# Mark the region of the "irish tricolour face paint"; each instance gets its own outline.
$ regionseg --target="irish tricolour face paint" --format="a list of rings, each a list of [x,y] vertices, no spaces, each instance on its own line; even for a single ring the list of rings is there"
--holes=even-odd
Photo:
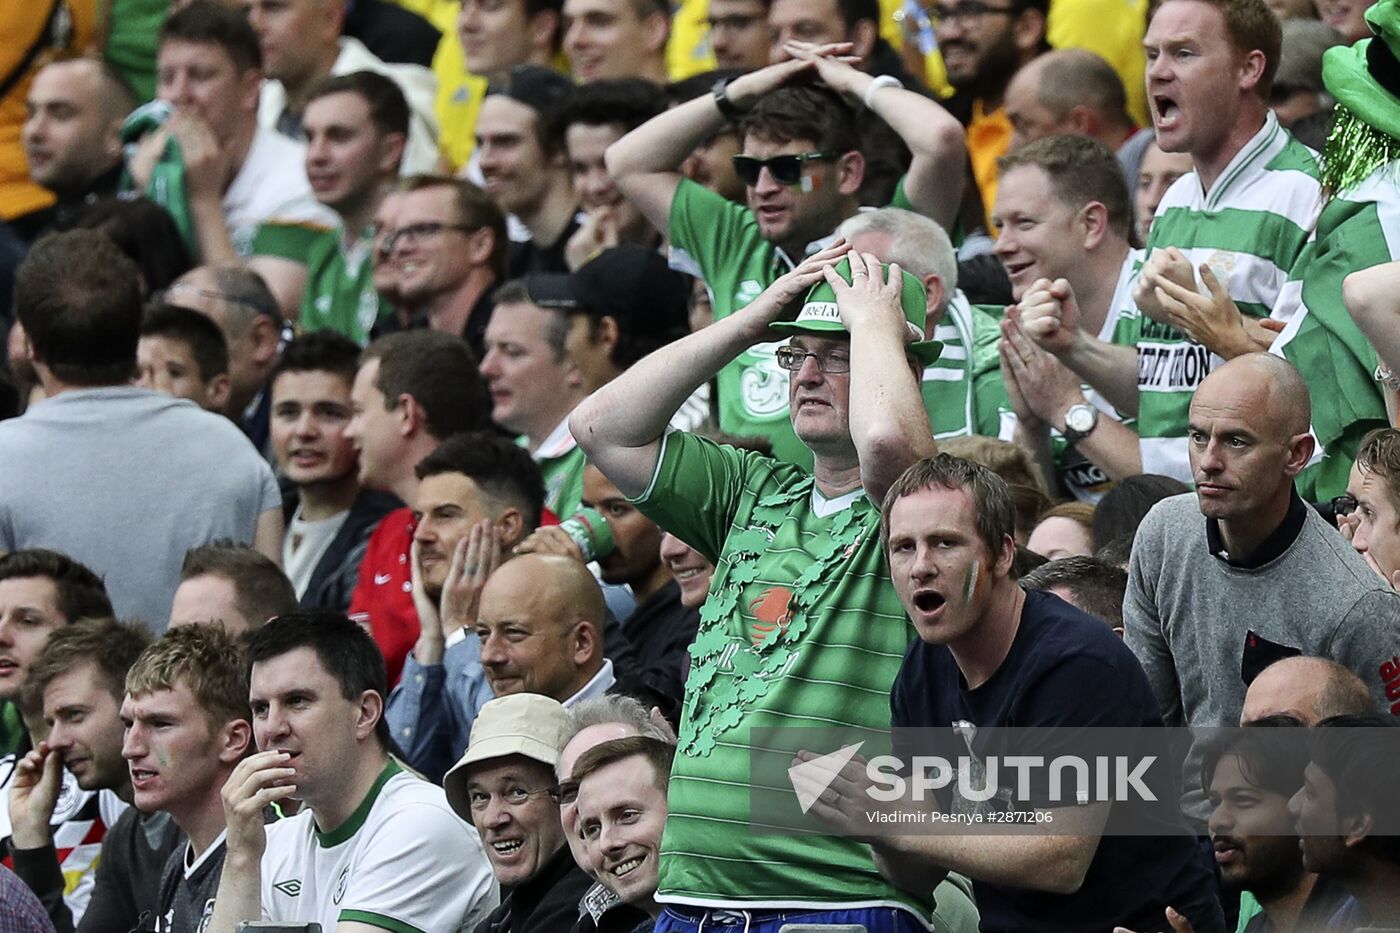
[[[965,581],[964,590],[964,601],[969,602],[975,593],[979,583],[980,573],[980,561],[974,560],[969,568]]]

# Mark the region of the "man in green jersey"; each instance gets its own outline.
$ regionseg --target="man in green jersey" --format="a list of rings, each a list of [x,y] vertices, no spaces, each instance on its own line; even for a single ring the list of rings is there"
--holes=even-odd
[[[873,930],[923,930],[932,920],[932,885],[905,892],[880,877],[868,851],[841,837],[766,834],[750,810],[750,728],[801,724],[883,730],[889,723],[888,694],[913,631],[904,617],[881,554],[878,501],[906,466],[936,450],[916,375],[937,358],[938,344],[923,340],[926,300],[923,283],[892,265],[887,272],[873,255],[850,252],[840,242],[814,254],[738,311],[640,361],[583,403],[569,419],[572,432],[595,465],[650,518],[701,552],[717,566],[694,645],[662,849],[657,901],[665,906],[657,931],[689,931],[717,926],[728,912],[742,911],[749,933],[775,933],[786,922],[862,924]],[[685,432],[665,432],[671,413],[691,392],[756,343],[787,337],[774,359],[791,374],[787,399],[793,432],[812,453],[813,470],[712,442]],[[791,303],[814,285],[794,322],[776,323]],[[831,265],[847,253],[850,271]]]
[[[794,44],[796,58],[736,78],[643,124],[607,149],[606,162],[621,191],[670,239],[673,266],[703,278],[709,286],[716,321],[737,312],[804,257],[825,245],[840,222],[856,213],[866,170],[857,110],[849,101],[860,101],[900,136],[914,156],[895,194],[892,206],[914,209],[946,226],[952,225],[966,181],[966,152],[961,125],[937,103],[901,87],[892,77],[874,78],[841,59],[851,48],[844,44],[816,47]],[[766,341],[744,349],[718,376],[719,426],[728,433],[769,438],[779,459],[810,466],[811,453],[789,426],[788,375],[776,361],[777,341]],[[680,167],[693,150],[737,118],[743,153],[734,160],[745,182],[747,206],[738,205],[681,176]]]
[[[388,77],[368,71],[325,79],[312,89],[301,122],[307,138],[306,174],[317,200],[338,213],[339,229],[328,231],[313,243],[307,255],[308,279],[298,317],[303,332],[332,329],[364,346],[373,327],[388,310],[373,287],[372,234],[371,222],[379,205],[397,177],[405,145],[409,117],[408,106],[398,86]]]

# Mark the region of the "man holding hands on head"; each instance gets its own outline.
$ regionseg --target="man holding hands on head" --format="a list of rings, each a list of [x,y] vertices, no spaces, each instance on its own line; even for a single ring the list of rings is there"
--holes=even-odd
[[[670,793],[656,901],[665,907],[655,929],[691,933],[742,907],[754,931],[774,931],[795,908],[811,923],[880,924],[884,930],[925,930],[933,912],[932,885],[908,894],[881,878],[867,850],[850,840],[827,836],[790,837],[731,831],[750,821],[748,728],[803,720],[877,730],[888,726],[887,693],[912,630],[903,616],[880,554],[878,501],[906,466],[936,450],[916,377],[938,354],[940,345],[922,340],[926,310],[925,288],[915,277],[837,242],[782,276],[743,308],[641,360],[574,410],[569,427],[592,462],[647,515],[715,562],[716,570],[695,645]],[[793,432],[812,453],[813,471],[680,432],[665,433],[670,415],[696,388],[757,343],[790,337],[774,358],[791,375],[788,401]],[[778,323],[793,301],[812,289],[795,320]],[[943,887],[937,893],[941,913],[957,896]]]

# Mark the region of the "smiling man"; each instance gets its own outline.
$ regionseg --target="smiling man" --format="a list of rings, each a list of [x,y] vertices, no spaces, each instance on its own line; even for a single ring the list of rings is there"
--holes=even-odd
[[[1299,654],[1330,658],[1358,674],[1384,710],[1391,707],[1383,674],[1400,644],[1400,596],[1294,491],[1294,480],[1312,455],[1309,389],[1290,362],[1258,352],[1232,360],[1207,377],[1192,399],[1189,416],[1189,450],[1197,490],[1161,501],[1140,524],[1132,549],[1128,592],[1124,602],[1125,639],[1146,670],[1167,725],[1229,727],[1239,722],[1249,682],[1273,661]],[[1202,821],[1209,814],[1198,788],[1188,780],[1185,804]],[[1199,763],[1199,742],[1188,763],[1188,775]]]
[[[655,738],[638,735],[606,742],[585,752],[571,770],[572,779],[577,785],[577,818],[579,834],[591,844],[588,849],[594,862],[586,868],[619,897],[622,902],[646,912],[653,920],[660,918],[662,907],[655,901],[662,836],[668,814],[667,791],[675,746]]]
[[[496,891],[475,830],[455,817],[440,789],[404,771],[388,756],[389,738],[383,715],[385,668],[377,647],[364,630],[340,614],[307,611],[285,615],[259,630],[249,641],[250,701],[257,752],[235,767],[223,793],[228,825],[225,858],[209,933],[232,933],[241,922],[263,919],[289,924],[316,922],[328,933],[417,930],[426,933],[454,933],[495,907]],[[263,813],[269,803],[294,797],[304,803],[297,815],[265,827]]]
[[[390,311],[374,291],[372,254],[374,237],[371,221],[399,172],[409,125],[409,108],[399,87],[386,76],[366,71],[322,80],[310,90],[302,122],[306,143],[306,173],[316,199],[337,213],[340,226],[317,239],[307,256],[308,280],[299,311],[302,331],[334,329],[362,345],[366,343],[375,324]]]
[[[485,352],[485,333],[493,312],[496,290],[507,274],[510,246],[504,213],[484,191],[466,180],[425,174],[404,179],[394,194],[392,225],[377,225],[377,253],[382,266],[392,266],[394,293],[392,300],[401,321],[415,327],[421,326],[464,338],[479,363]],[[381,288],[381,303],[391,299]]]
[[[448,773],[444,785],[452,809],[476,826],[497,881],[506,893],[499,907],[475,929],[480,933],[553,933],[569,929],[578,917],[580,900],[592,879],[574,862],[564,838],[554,769],[567,738],[568,716],[559,701],[531,692],[495,698],[483,707],[471,729],[471,743],[457,765]]]
[[[1357,451],[1347,488],[1348,508],[1338,519],[1339,528],[1377,573],[1392,586],[1400,585],[1400,458],[1400,431],[1382,427],[1364,436]]]
[[[579,201],[569,173],[562,126],[557,118],[573,94],[573,83],[551,69],[530,64],[513,67],[504,78],[491,84],[476,123],[477,156],[486,192],[506,214],[513,216],[528,232],[528,239],[513,243],[508,270],[512,278],[532,272],[568,272],[565,247],[579,226],[575,218]]]

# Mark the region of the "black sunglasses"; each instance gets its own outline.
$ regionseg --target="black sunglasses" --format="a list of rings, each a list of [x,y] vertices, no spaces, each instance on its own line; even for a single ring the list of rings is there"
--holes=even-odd
[[[830,160],[838,157],[839,153],[826,151],[774,156],[766,159],[743,155],[736,155],[732,157],[736,174],[748,187],[757,185],[762,169],[767,168],[776,183],[786,186],[798,186],[802,181],[802,174],[805,163],[809,162]]]

